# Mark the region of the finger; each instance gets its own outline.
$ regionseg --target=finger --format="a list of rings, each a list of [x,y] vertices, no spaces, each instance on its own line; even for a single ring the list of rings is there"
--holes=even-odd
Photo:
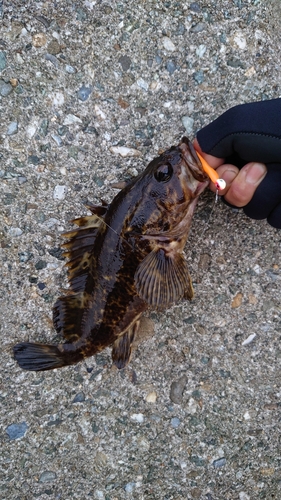
[[[195,138],[193,142],[194,147],[203,157],[212,168],[216,169],[216,168],[224,163],[224,159],[222,158],[218,158],[208,154],[204,153],[201,148],[199,144],[197,139]]]
[[[225,195],[225,200],[229,203],[237,207],[242,207],[248,204],[252,198],[257,188],[266,175],[267,171],[266,166],[262,163],[251,162],[247,164],[241,169],[236,177],[232,181],[228,190]]]

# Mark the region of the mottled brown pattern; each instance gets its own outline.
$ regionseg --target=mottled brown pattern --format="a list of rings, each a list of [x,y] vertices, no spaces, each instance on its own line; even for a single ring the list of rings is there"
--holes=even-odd
[[[47,346],[39,344],[22,343],[15,346],[14,351],[15,357],[21,367],[30,370],[44,370],[72,364],[93,355],[113,343],[113,361],[120,369],[129,362],[132,344],[142,313],[149,308],[165,308],[182,297],[191,299],[193,292],[191,282],[182,251],[186,241],[197,198],[208,182],[189,139],[184,138],[177,147],[173,147],[151,162],[143,172],[126,184],[109,205],[91,206],[92,215],[75,220],[79,228],[65,234],[68,240],[63,246],[67,259],[68,275],[70,288],[54,304],[54,326],[65,338],[66,342],[57,346]]]

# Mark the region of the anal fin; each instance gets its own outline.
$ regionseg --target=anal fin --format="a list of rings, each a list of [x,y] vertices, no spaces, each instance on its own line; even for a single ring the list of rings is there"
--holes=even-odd
[[[129,363],[131,355],[132,345],[137,331],[139,327],[139,320],[137,320],[125,333],[116,339],[113,345],[112,352],[112,358],[113,362],[118,369],[122,369]]]

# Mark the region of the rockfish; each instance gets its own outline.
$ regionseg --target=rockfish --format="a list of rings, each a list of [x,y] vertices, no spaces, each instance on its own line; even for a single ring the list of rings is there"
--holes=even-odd
[[[48,370],[74,364],[101,351],[112,344],[112,360],[121,369],[129,362],[132,344],[143,313],[148,310],[166,308],[182,298],[192,299],[193,289],[183,252],[195,207],[199,196],[207,185],[208,180],[191,142],[185,136],[178,146],[174,146],[149,163],[146,169],[136,177],[127,182],[110,204],[94,205],[88,207],[93,214],[72,221],[80,227],[63,235],[69,240],[62,245],[67,260],[69,285],[64,296],[58,298],[53,307],[53,323],[57,332],[63,335],[65,342],[57,345],[23,342],[14,346],[14,356],[20,367],[26,370]]]

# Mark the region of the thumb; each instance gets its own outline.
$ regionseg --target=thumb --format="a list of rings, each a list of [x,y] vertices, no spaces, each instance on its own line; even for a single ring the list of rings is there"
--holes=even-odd
[[[242,207],[248,204],[252,198],[257,188],[266,175],[267,171],[265,164],[256,162],[250,162],[244,166],[230,184],[228,189],[224,197],[227,202],[237,207]]]

